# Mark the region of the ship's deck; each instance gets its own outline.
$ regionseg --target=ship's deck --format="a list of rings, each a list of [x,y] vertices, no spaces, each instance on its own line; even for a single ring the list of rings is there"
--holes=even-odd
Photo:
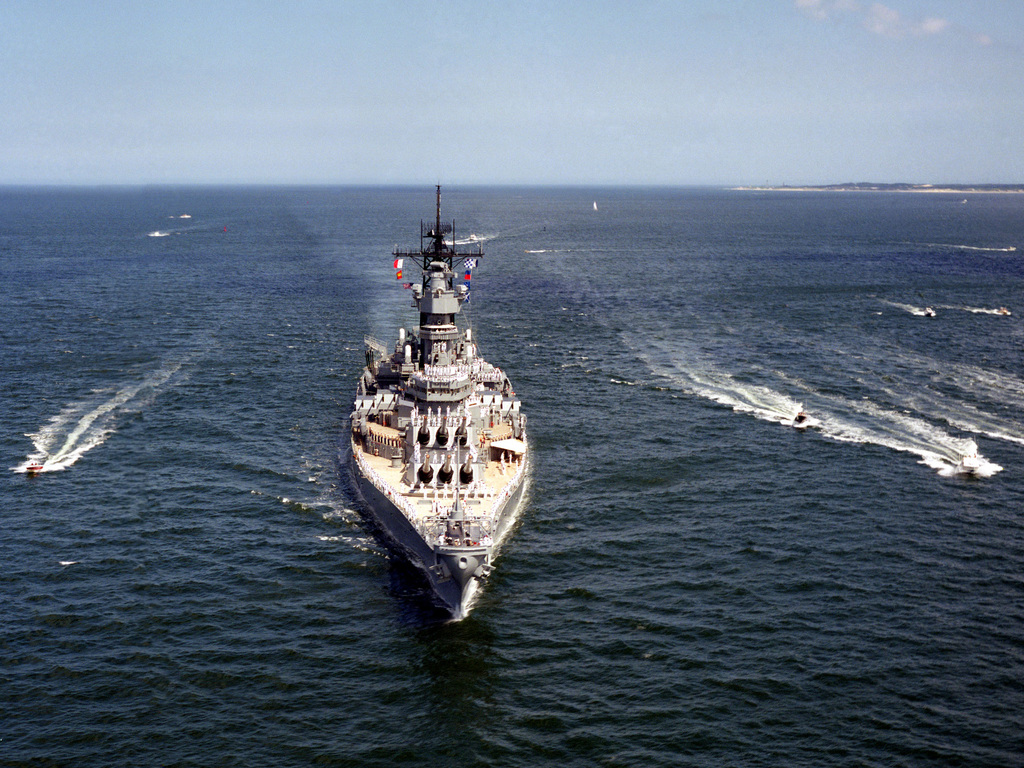
[[[385,484],[395,491],[405,504],[401,505],[407,514],[412,513],[418,522],[434,515],[434,505],[436,501],[452,503],[454,499],[453,491],[438,488],[436,497],[434,488],[427,487],[414,490],[403,481],[404,467],[392,467],[390,459],[370,454],[362,450],[358,444],[353,443],[353,454],[357,461],[371,471]],[[483,488],[469,493],[463,489],[460,494],[461,502],[466,508],[466,514],[471,517],[487,514],[495,501],[515,479],[521,462],[525,461],[525,456],[520,456],[518,462],[502,465],[500,461],[488,461],[483,472]],[[481,466],[476,463],[475,470]]]

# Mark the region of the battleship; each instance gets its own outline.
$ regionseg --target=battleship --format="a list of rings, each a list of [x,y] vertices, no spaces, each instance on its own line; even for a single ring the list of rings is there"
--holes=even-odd
[[[436,219],[431,225],[421,221],[419,250],[393,250],[397,278],[408,265],[421,272],[419,282],[406,283],[419,314],[418,328],[400,328],[393,345],[366,337],[366,366],[357,385],[351,417],[351,464],[360,495],[389,548],[423,571],[430,586],[432,598],[458,621],[469,613],[479,589],[491,573],[500,548],[510,532],[527,481],[529,460],[525,413],[505,373],[479,356],[471,328],[456,324],[470,291],[472,270],[483,256],[481,244],[466,249],[456,245],[454,221],[442,223],[440,185],[436,189]]]

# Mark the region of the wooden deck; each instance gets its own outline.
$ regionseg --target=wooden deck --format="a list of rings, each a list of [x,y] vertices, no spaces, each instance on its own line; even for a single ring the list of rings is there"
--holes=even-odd
[[[429,517],[435,500],[434,489],[427,487],[414,491],[403,481],[404,467],[392,467],[389,459],[367,453],[354,443],[353,448],[354,455],[378,476],[386,484],[397,491],[401,498],[411,506],[406,511],[412,511],[420,519]],[[470,516],[483,514],[490,509],[494,501],[514,478],[518,468],[518,464],[506,464],[503,470],[500,462],[490,461],[484,466],[483,481],[487,491],[486,495],[482,495],[478,492],[468,495],[463,492],[460,497]],[[437,499],[442,501],[453,500],[453,491],[439,488]],[[479,470],[480,464],[475,464],[474,469]]]

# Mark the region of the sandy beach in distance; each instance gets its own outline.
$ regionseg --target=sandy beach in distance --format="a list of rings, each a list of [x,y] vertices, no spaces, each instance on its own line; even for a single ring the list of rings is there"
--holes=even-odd
[[[1024,185],[960,186],[944,186],[900,184],[883,184],[871,185],[858,185],[791,186],[741,186],[731,188],[738,191],[821,192],[897,192],[920,193],[972,194],[1017,194],[1024,193]]]

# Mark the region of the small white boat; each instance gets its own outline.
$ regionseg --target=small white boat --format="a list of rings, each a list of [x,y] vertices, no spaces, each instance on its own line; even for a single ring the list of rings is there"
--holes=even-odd
[[[808,414],[800,410],[794,417],[790,423],[795,428],[801,430],[820,426],[820,421],[808,415]]]
[[[35,475],[43,471],[44,466],[42,462],[37,460],[33,460],[26,466],[24,472],[28,475]]]
[[[976,476],[980,473],[982,462],[979,456],[976,452],[969,454],[965,454],[961,456],[954,469],[954,473],[963,475]]]
[[[931,307],[926,307],[923,312],[923,315],[927,317],[935,317],[937,312]]]
[[[1009,316],[1013,313],[1005,306],[1001,306],[996,310],[996,314],[1005,316]]]

